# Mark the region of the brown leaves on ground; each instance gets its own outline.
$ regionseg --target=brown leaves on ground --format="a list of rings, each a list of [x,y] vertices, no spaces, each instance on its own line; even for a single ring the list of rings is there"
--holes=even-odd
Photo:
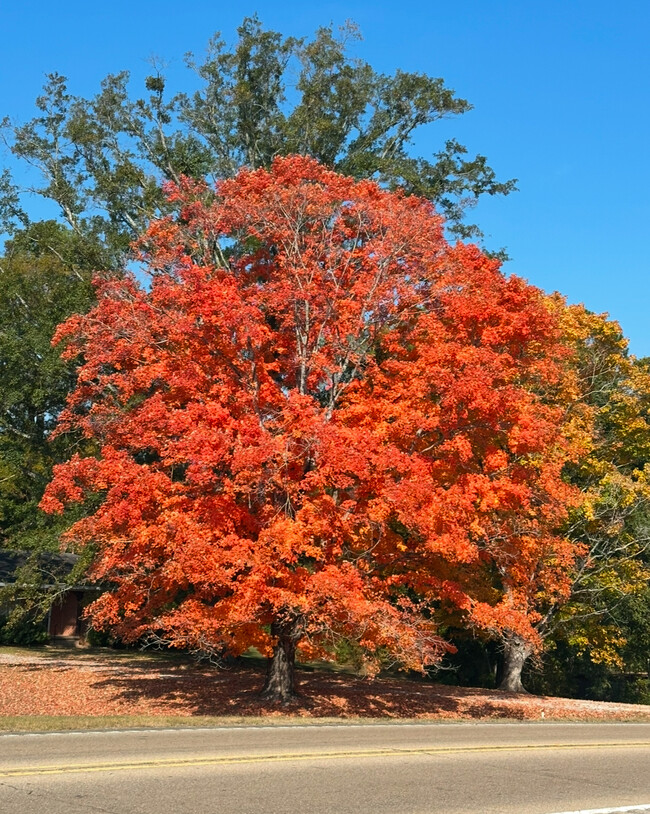
[[[650,720],[650,706],[610,703],[513,694],[490,690],[453,687],[399,678],[364,679],[341,673],[298,671],[300,700],[287,707],[261,703],[258,697],[263,681],[263,669],[257,664],[246,664],[222,669],[185,662],[138,658],[107,652],[93,654],[74,652],[49,655],[4,653],[0,648],[0,716],[53,715],[250,716],[281,716],[358,718],[481,719],[489,718],[595,720]]]

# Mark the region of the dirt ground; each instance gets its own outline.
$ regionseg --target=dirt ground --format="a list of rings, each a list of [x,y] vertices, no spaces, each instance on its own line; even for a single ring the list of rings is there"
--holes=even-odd
[[[263,666],[256,663],[217,668],[179,659],[148,657],[111,651],[91,652],[48,648],[35,651],[0,648],[0,716],[106,716],[110,715],[185,716],[285,716],[312,718],[502,719],[600,721],[613,720],[650,721],[650,706],[599,702],[515,694],[491,690],[451,687],[427,682],[397,678],[364,679],[343,673],[297,670],[300,699],[287,707],[261,703],[257,696],[263,682]]]

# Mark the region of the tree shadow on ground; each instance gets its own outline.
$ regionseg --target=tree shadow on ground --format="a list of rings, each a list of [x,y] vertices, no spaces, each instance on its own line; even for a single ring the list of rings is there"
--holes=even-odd
[[[0,715],[79,715],[212,716],[233,718],[291,716],[304,718],[369,719],[481,719],[650,720],[650,707],[644,707],[505,693],[501,691],[439,685],[428,681],[390,676],[371,680],[344,673],[297,669],[298,699],[287,705],[264,703],[259,696],[264,683],[264,664],[262,660],[242,660],[221,669],[189,661],[184,662],[123,660],[114,657],[109,652],[90,662],[73,659],[43,660],[0,664]]]
[[[198,669],[182,673],[173,671],[156,675],[144,670],[129,670],[128,675],[111,675],[98,682],[103,690],[109,690],[125,701],[141,708],[153,702],[157,708],[164,706],[169,713],[215,716],[228,715],[250,716],[288,714],[306,717],[368,718],[449,717],[487,718],[503,716],[503,693],[493,700],[486,696],[490,691],[446,687],[403,679],[380,679],[372,680],[341,674],[297,670],[297,690],[300,697],[288,704],[274,704],[262,701],[259,696],[264,682],[264,670],[256,665],[237,666],[224,669]],[[510,718],[526,718],[525,710],[515,706],[507,713]]]

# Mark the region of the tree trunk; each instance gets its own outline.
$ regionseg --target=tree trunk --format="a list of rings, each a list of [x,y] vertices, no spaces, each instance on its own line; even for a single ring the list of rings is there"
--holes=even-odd
[[[498,689],[511,692],[522,693],[527,692],[522,683],[522,672],[525,662],[533,652],[533,647],[527,642],[519,636],[513,636],[506,639],[504,643],[503,666],[503,670]]]
[[[277,639],[273,655],[268,662],[266,681],[261,694],[262,699],[274,702],[288,703],[296,698],[294,670],[296,646],[299,638],[294,625],[282,625],[274,623],[271,627],[271,632]]]

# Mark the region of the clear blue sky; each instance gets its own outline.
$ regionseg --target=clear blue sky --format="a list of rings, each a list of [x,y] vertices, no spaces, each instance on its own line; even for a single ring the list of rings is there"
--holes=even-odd
[[[34,115],[33,102],[48,71],[68,75],[72,94],[92,95],[105,74],[129,68],[139,92],[151,56],[166,60],[172,86],[186,85],[182,57],[187,50],[201,54],[210,35],[218,29],[230,40],[243,16],[258,13],[264,25],[290,35],[310,35],[318,25],[355,20],[365,37],[354,50],[377,69],[389,73],[398,68],[443,77],[449,86],[475,106],[473,111],[452,122],[435,125],[418,137],[417,152],[427,156],[452,134],[474,152],[484,153],[501,178],[518,177],[520,192],[480,204],[473,215],[487,234],[490,247],[506,247],[513,258],[506,269],[549,291],[556,290],[598,312],[606,311],[620,322],[636,356],[650,355],[648,304],[650,289],[649,233],[650,143],[650,2],[592,0],[466,0],[462,3],[406,1],[394,2],[266,2],[172,2],[168,0],[98,3],[71,0],[61,3],[25,0],[21,3],[5,3],[2,12],[3,46],[0,50],[0,114],[22,122]]]

